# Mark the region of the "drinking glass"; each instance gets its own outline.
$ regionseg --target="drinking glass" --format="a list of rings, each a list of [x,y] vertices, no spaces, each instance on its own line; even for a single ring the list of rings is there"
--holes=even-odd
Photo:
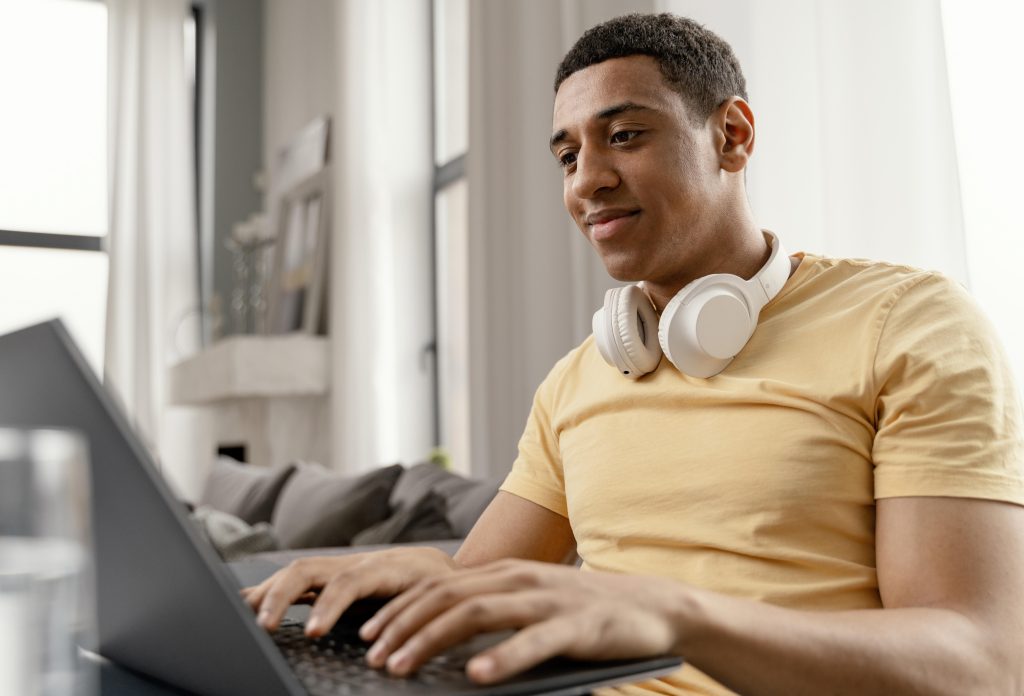
[[[0,694],[35,696],[91,696],[96,693],[96,670],[82,655],[80,648],[95,647],[95,597],[92,567],[88,463],[84,438],[69,431],[0,428]]]

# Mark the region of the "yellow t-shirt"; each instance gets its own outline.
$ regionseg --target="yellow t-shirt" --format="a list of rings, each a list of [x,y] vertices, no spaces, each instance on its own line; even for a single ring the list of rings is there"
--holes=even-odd
[[[1024,504],[1024,448],[1021,412],[1005,357],[991,327],[962,288],[939,274],[889,264],[801,255],[801,264],[777,297],[762,310],[757,328],[747,345],[721,374],[708,379],[686,377],[664,359],[655,371],[633,382],[602,361],[592,336],[558,362],[538,389],[513,469],[501,488],[569,518],[584,569],[663,576],[728,594],[801,609],[838,610],[881,607],[875,567],[875,499],[904,496],[976,497]],[[729,693],[690,666],[668,678],[621,689],[621,693]]]

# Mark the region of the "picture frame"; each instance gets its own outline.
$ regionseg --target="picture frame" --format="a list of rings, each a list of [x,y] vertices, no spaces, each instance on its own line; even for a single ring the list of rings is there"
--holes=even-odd
[[[315,121],[302,131],[281,154],[276,171],[271,199],[271,215],[276,233],[271,262],[272,272],[268,286],[266,329],[269,334],[303,333],[310,334],[326,334],[326,292],[328,247],[330,224],[331,173],[328,161],[329,119],[323,118]]]

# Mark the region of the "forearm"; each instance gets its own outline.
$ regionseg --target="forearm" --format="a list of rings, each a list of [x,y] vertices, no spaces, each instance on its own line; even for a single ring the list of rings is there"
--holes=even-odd
[[[985,646],[989,644],[981,628],[959,612],[938,608],[919,608],[830,612],[810,612],[787,609],[684,587],[675,621],[681,634],[680,651],[690,663],[737,692],[754,696],[777,694],[850,694],[885,693],[916,694],[1013,694],[1017,686],[1003,664]]]

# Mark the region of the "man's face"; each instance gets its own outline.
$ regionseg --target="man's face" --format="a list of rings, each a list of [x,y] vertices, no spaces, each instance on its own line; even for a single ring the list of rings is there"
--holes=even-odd
[[[646,56],[632,56],[604,61],[574,73],[561,84],[555,98],[551,147],[564,172],[564,204],[580,229],[600,255],[610,276],[622,281],[643,280],[658,287],[681,286],[713,264],[713,234],[724,186],[712,129],[693,123],[682,97],[666,83],[655,60]]]

